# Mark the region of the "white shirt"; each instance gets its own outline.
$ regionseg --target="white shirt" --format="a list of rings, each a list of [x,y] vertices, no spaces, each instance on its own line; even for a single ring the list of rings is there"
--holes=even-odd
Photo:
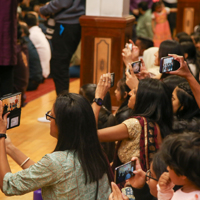
[[[169,4],[177,3],[177,0],[164,0],[164,2],[171,3]]]
[[[42,67],[42,71],[43,77],[47,78],[50,72],[50,67],[51,51],[49,43],[41,29],[37,26],[34,26],[29,29],[30,34],[29,37],[32,42],[34,45],[38,53],[40,60],[40,62]]]

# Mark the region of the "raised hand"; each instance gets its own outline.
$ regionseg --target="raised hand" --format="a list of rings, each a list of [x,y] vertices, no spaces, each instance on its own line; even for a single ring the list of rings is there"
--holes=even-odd
[[[9,114],[9,112],[7,113],[3,116],[2,117],[3,113],[3,105],[1,100],[0,103],[0,133],[6,133],[7,127],[7,117]]]
[[[126,79],[126,83],[127,85],[131,90],[138,87],[139,82],[136,76],[133,71],[131,64],[127,64],[126,73],[125,71]]]
[[[136,175],[132,177],[126,181],[126,184],[130,185],[135,188],[139,189],[143,187],[145,185],[146,181],[146,174],[142,169],[138,158],[136,157],[134,157],[130,160],[132,161],[136,161],[135,171],[134,169],[133,173]]]
[[[129,63],[131,63],[139,60],[139,48],[136,46],[135,45],[133,41],[131,40],[128,41],[132,44],[132,51],[130,48],[127,42],[126,45],[126,49],[125,47],[122,51],[122,57],[125,64],[126,66]]]
[[[170,189],[174,187],[174,185],[171,180],[169,176],[169,172],[164,172],[160,177],[158,183],[161,190],[161,191],[165,191]]]
[[[104,99],[104,98],[106,94],[110,88],[111,82],[111,77],[110,73],[106,73],[108,74],[103,74],[100,78],[100,79],[95,92],[95,98],[99,98]]]
[[[150,74],[146,68],[145,64],[142,58],[139,60],[141,61],[141,65],[140,72],[137,74],[136,75],[139,80],[143,79],[148,77],[149,79],[150,75]]]
[[[180,64],[180,68],[178,70],[169,72],[167,73],[169,74],[183,76],[181,77],[187,78],[188,76],[192,76],[192,75],[188,67],[187,63],[184,59],[183,56],[181,56],[174,54],[168,54],[168,55],[173,57],[175,61],[176,59]]]
[[[109,200],[129,200],[129,198],[123,194],[121,192],[117,185],[113,182],[111,183],[112,191],[112,192],[109,196]]]

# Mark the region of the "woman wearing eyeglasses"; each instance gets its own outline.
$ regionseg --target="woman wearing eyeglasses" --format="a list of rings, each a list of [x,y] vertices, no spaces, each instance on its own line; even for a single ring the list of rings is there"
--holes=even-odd
[[[32,161],[5,138],[7,119],[7,114],[2,118],[3,109],[1,100],[0,103],[0,182],[0,187],[3,193],[7,195],[20,195],[42,188],[42,196],[44,200],[77,200],[81,199],[86,200],[108,199],[109,195],[111,192],[109,181],[109,165],[102,151],[97,135],[95,119],[92,109],[88,101],[79,95],[77,94],[65,93],[57,98],[53,106],[52,110],[47,112],[46,116],[50,121],[50,135],[57,139],[57,144],[53,152],[44,156],[41,160],[36,163]],[[12,174],[7,160],[6,153],[12,157],[24,170]]]
[[[153,160],[150,166],[150,169],[145,173],[142,169],[140,165],[140,163],[137,157],[132,157],[132,161],[136,160],[136,169],[133,173],[136,175],[126,181],[127,185],[131,185],[133,189],[134,197],[135,195],[135,200],[156,200],[157,198],[157,187],[158,181],[161,175],[165,172],[167,172],[167,168],[166,164],[162,161],[160,154],[160,152],[156,152],[158,153],[154,154]],[[121,192],[116,184],[112,182],[112,191],[113,191],[110,195],[109,200],[126,200],[126,198],[122,196]]]

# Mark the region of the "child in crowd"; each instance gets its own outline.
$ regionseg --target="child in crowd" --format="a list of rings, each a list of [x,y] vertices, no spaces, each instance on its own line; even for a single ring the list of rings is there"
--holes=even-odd
[[[119,102],[120,102],[120,106],[118,110],[117,110],[115,115],[116,123],[117,124],[123,123],[122,122],[130,117],[131,117],[132,110],[127,106],[128,102],[128,101],[130,97],[128,94],[130,92],[130,88],[126,85],[126,80],[127,79],[123,78],[118,81],[116,90],[115,91],[116,100]]]
[[[176,134],[178,135],[171,135],[167,138],[165,140],[162,145],[161,150],[162,156],[167,166],[168,172],[163,173],[160,178],[157,186],[158,188],[158,200],[200,200],[200,156],[199,158],[200,152],[200,137],[199,133],[188,132],[190,133]],[[173,188],[174,184],[183,186],[179,190],[174,193]]]
[[[165,40],[167,40],[172,39],[168,20],[167,19],[167,15],[171,12],[177,12],[177,10],[176,8],[172,8],[164,7],[164,5],[161,0],[154,0],[154,2],[152,8],[152,27],[154,35],[153,39],[155,48],[156,47],[159,47],[161,42]]]

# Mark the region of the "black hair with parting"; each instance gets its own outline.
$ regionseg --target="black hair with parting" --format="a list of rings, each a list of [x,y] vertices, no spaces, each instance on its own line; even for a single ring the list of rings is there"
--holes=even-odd
[[[73,150],[77,154],[85,176],[85,184],[97,181],[102,178],[105,173],[107,173],[109,178],[109,165],[103,152],[98,139],[97,132],[96,123],[93,111],[89,102],[85,98],[80,95],[66,92],[57,97],[54,105],[55,121],[58,128],[58,139],[57,144],[54,151],[58,151]]]
[[[160,80],[147,78],[147,79],[140,80],[136,96],[136,99],[133,111],[134,115],[141,116],[145,117],[151,120],[152,120],[159,125],[160,130],[162,138],[166,136],[171,133],[172,128],[172,124],[173,114],[172,107],[171,94],[169,90],[165,84],[161,81]]]

